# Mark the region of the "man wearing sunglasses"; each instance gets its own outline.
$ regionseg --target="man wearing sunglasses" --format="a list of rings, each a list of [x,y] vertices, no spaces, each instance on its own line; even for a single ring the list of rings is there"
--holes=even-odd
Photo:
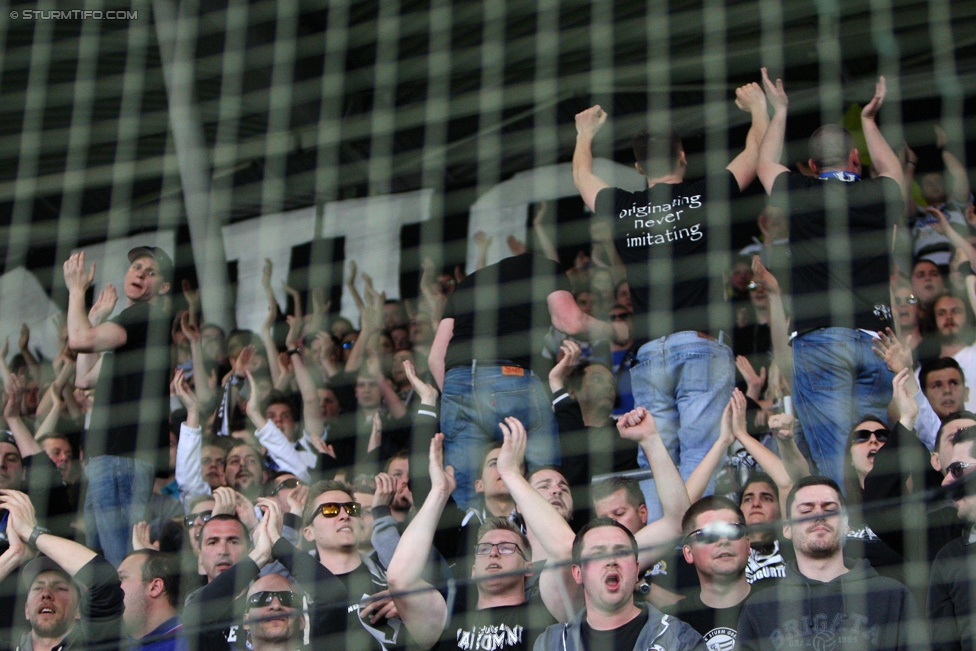
[[[295,584],[287,578],[279,574],[268,574],[257,579],[248,589],[243,624],[252,651],[288,651],[301,648],[305,621],[302,611],[302,597]]]
[[[342,483],[334,481],[319,481],[311,487],[303,516],[305,524],[302,534],[316,548],[313,556],[299,550],[282,536],[282,523],[280,515],[263,520],[259,528],[266,526],[272,545],[272,557],[281,562],[292,576],[306,587],[315,605],[311,614],[311,627],[313,646],[337,644],[344,648],[360,650],[372,649],[379,650],[391,649],[402,643],[401,622],[387,590],[385,569],[371,557],[359,554],[359,541],[365,534],[361,521],[362,505],[352,499],[352,489]],[[280,513],[279,505],[267,498],[260,498],[257,505]]]
[[[683,518],[684,543],[682,549],[684,559],[695,567],[701,588],[672,607],[663,610],[694,627],[709,648],[730,648],[734,645],[741,606],[750,593],[750,584],[746,581],[745,570],[750,554],[750,545],[743,513],[732,501],[720,496],[707,496],[692,504]]]
[[[949,542],[938,553],[931,567],[928,601],[928,614],[932,623],[933,649],[972,649],[976,633],[976,621],[973,610],[973,560],[974,525],[976,520],[976,486],[969,475],[976,471],[976,422],[946,435],[947,445],[941,447],[939,456],[945,476],[943,486],[957,486],[951,496],[958,515],[966,524],[963,535]]]
[[[865,560],[848,566],[843,557],[843,541],[849,528],[844,498],[838,485],[831,479],[821,476],[809,476],[798,480],[785,501],[790,519],[784,524],[783,535],[793,543],[796,559],[786,577],[775,584],[750,596],[742,607],[737,632],[737,648],[748,649],[815,648],[829,643],[845,649],[925,649],[924,623],[920,619],[913,597],[906,587],[893,579],[881,576]]]

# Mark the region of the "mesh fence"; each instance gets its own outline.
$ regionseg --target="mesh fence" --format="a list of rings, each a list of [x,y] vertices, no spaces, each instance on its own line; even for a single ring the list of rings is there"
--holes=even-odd
[[[278,3],[271,1],[38,2],[6,5],[0,15],[0,241],[5,259],[0,286],[0,333],[14,351],[25,322],[31,349],[46,369],[38,380],[42,395],[56,374],[44,365],[60,353],[58,316],[69,303],[61,264],[79,248],[99,264],[93,293],[121,280],[129,247],[150,243],[169,251],[176,264],[173,307],[183,308],[182,282],[201,290],[201,321],[259,331],[268,305],[260,283],[264,258],[273,259],[273,295],[290,312],[294,306],[278,282],[292,285],[303,303],[359,323],[360,315],[347,282],[362,289],[349,264],[372,276],[377,290],[422,305],[424,271],[451,285],[456,267],[469,272],[521,250],[550,247],[567,269],[594,252],[589,213],[573,185],[574,115],[592,105],[601,104],[610,118],[594,144],[597,173],[615,185],[637,191],[644,181],[634,170],[630,137],[650,124],[671,126],[682,135],[689,179],[708,178],[709,221],[722,235],[680,267],[659,259],[646,268],[656,299],[644,327],[668,330],[686,318],[670,309],[689,270],[718,280],[709,287],[707,318],[716,330],[735,325],[722,280],[733,272],[733,255],[761,236],[756,220],[767,202],[758,181],[733,202],[714,179],[744,147],[751,119],[734,105],[736,87],[758,80],[761,65],[783,78],[791,99],[783,162],[794,168],[807,159],[807,136],[822,123],[853,125],[879,74],[888,79],[888,97],[879,121],[896,153],[908,144],[917,156],[917,174],[945,172],[943,148],[967,170],[974,153],[973,90],[976,86],[976,5],[959,0],[784,3],[768,0],[733,2],[559,2],[489,3],[441,0]],[[923,603],[932,555],[918,502],[887,504],[907,531],[902,578]],[[607,471],[606,441],[584,435],[564,439],[564,455],[585,458],[589,474]],[[872,243],[840,237],[830,241],[828,256],[841,267]],[[494,324],[494,301],[526,293],[514,286],[479,296],[479,317]],[[851,313],[850,294],[835,290],[806,297],[814,305]],[[613,305],[606,286],[588,289],[607,315]],[[432,315],[421,311],[414,327],[433,331]],[[426,465],[424,446],[415,443],[414,468]],[[282,350],[287,326],[279,317],[276,335]],[[145,433],[142,447],[155,448],[155,432]],[[904,273],[910,264],[907,252],[897,260]],[[577,504],[587,501],[585,488],[578,486]]]

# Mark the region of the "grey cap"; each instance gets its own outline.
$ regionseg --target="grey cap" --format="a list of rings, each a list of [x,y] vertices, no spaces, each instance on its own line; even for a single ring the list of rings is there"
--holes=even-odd
[[[128,259],[130,263],[141,257],[150,257],[156,261],[159,267],[160,272],[166,282],[171,282],[173,276],[174,266],[170,257],[162,248],[153,246],[142,246],[131,249],[128,253]]]
[[[41,555],[24,565],[21,571],[21,581],[25,589],[29,591],[34,581],[38,575],[44,572],[51,571],[57,572],[63,575],[77,587],[78,587],[69,573],[65,571],[62,567],[46,556]]]

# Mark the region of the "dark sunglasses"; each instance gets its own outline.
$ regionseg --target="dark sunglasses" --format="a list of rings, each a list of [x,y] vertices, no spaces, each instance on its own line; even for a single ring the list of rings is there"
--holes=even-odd
[[[361,503],[352,501],[354,502],[336,503],[332,502],[324,503],[317,507],[313,513],[311,520],[320,514],[327,518],[332,518],[338,516],[341,508],[344,508],[347,514],[351,517],[360,517],[362,509]]]
[[[201,526],[212,518],[212,511],[205,511],[188,515],[183,517],[183,522],[185,529],[195,525],[199,518]]]
[[[873,434],[879,443],[885,443],[890,435],[890,430],[886,429],[873,430],[862,429],[852,432],[850,439],[852,445],[869,441]]]
[[[608,316],[610,321],[623,321],[631,318],[633,314],[627,313],[618,313],[616,314],[612,313]]]
[[[282,607],[290,608],[300,600],[300,596],[290,591],[261,591],[250,595],[247,599],[248,607],[265,607],[270,606],[274,598],[277,598]]]
[[[696,542],[702,544],[712,544],[717,542],[723,538],[733,541],[739,540],[745,536],[747,530],[745,524],[737,523],[716,522],[710,524],[703,528],[694,531],[688,534],[687,538],[689,542]]]
[[[960,479],[964,476],[965,470],[975,465],[976,464],[972,463],[958,461],[950,464],[946,467],[946,474],[951,476],[956,480]]]
[[[277,495],[281,490],[295,488],[300,485],[303,485],[299,479],[295,478],[291,478],[283,481],[279,484],[271,491],[270,495],[273,496]]]

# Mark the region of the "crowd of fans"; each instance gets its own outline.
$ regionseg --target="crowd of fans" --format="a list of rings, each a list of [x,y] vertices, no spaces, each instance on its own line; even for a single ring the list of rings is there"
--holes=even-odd
[[[262,280],[269,308],[260,333],[200,323],[202,295],[184,282],[178,297],[172,290],[172,262],[159,248],[133,248],[122,291],[126,309],[109,319],[119,298],[112,285],[86,306],[93,275],[80,253],[64,263],[70,301],[61,322],[61,353],[51,361],[37,358],[24,325],[16,355],[0,349],[6,429],[0,434],[0,638],[16,649],[149,649],[442,648],[473,650],[639,648],[971,648],[976,635],[970,597],[976,495],[976,403],[966,379],[976,377],[976,211],[965,170],[938,126],[931,162],[907,145],[887,159],[870,129],[884,96],[883,79],[862,115],[873,174],[899,190],[880,199],[902,228],[881,217],[885,299],[872,306],[880,326],[865,334],[856,313],[839,328],[815,320],[863,289],[844,278],[811,299],[808,237],[794,232],[796,206],[776,199],[801,187],[779,167],[787,95],[764,75],[765,84],[740,88],[737,103],[754,117],[745,151],[728,166],[731,198],[758,177],[771,196],[757,220],[757,239],[727,267],[722,289],[733,317],[725,328],[659,330],[653,309],[659,285],[634,280],[648,269],[627,255],[604,193],[614,191],[586,176],[586,151],[606,115],[596,107],[576,118],[584,145],[577,187],[595,213],[588,245],[566,275],[558,267],[545,204],[537,211],[530,245],[509,238],[512,258],[486,266],[487,237],[477,233],[478,270],[440,274],[426,260],[416,300],[389,300],[349,261],[346,287],[359,309],[358,324],[332,313],[323,288],[311,288],[309,312],[290,287],[287,317],[273,296],[269,259]],[[657,397],[645,399],[648,350],[681,334],[731,349],[739,376],[671,397],[674,428]],[[879,372],[855,378],[835,423],[817,422],[805,386],[827,403],[839,377],[812,363],[810,331],[859,331]],[[651,186],[684,183],[681,142],[661,175],[647,151],[637,166]],[[809,177],[870,174],[846,159],[832,168],[815,155],[799,169]],[[853,232],[842,247],[850,276],[867,273],[865,242]],[[830,343],[841,363],[857,366],[860,348]],[[859,391],[882,410],[857,413]],[[856,207],[828,205],[856,221]]]

